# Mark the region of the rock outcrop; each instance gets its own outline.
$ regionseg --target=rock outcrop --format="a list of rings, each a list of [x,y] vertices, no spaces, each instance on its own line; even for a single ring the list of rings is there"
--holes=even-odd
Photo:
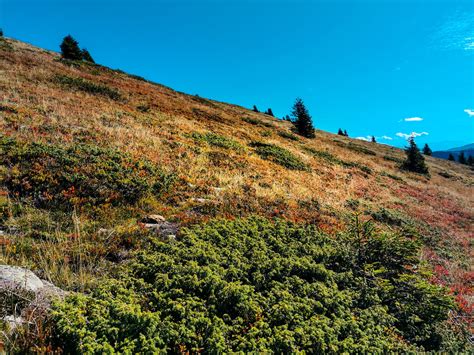
[[[65,296],[66,292],[51,283],[41,279],[30,270],[16,266],[0,265],[0,319],[9,325],[12,329],[21,324],[25,323],[28,318],[26,315],[31,313],[33,309],[38,313],[46,311],[50,306],[53,299],[61,298]]]
[[[164,240],[172,240],[176,239],[176,235],[179,230],[179,225],[176,223],[167,221],[163,216],[159,215],[149,215],[145,217],[139,222],[143,223],[144,227],[154,232],[158,235]]]

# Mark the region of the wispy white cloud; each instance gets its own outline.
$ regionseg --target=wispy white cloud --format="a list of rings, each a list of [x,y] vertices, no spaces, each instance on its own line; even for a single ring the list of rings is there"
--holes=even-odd
[[[434,34],[432,38],[433,44],[436,48],[454,50],[463,50],[474,54],[474,13],[459,12],[446,20],[438,29]]]
[[[404,121],[407,122],[416,122],[423,121],[423,118],[419,117],[412,117],[408,118],[405,118]]]
[[[364,136],[354,137],[357,139],[365,141],[372,141],[372,135],[367,135],[369,136]],[[382,136],[375,136],[375,138],[377,141],[380,140],[392,140],[393,138],[389,136],[384,135]]]
[[[429,133],[427,132],[412,132],[408,134],[406,133],[397,132],[399,133],[396,133],[396,136],[406,139],[409,139],[411,137],[417,137],[425,135],[429,135]]]
[[[470,109],[465,109],[464,112],[468,114],[470,117],[474,116],[474,110]]]

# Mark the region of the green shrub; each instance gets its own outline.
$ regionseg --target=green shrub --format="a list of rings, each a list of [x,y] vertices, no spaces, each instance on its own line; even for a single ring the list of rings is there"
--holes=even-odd
[[[380,222],[391,225],[400,226],[401,226],[407,223],[406,217],[404,216],[399,212],[387,209],[383,207],[376,211],[371,211],[370,214],[374,220]]]
[[[439,174],[439,175],[447,179],[451,179],[456,177],[450,173],[446,171],[441,171],[437,173]]]
[[[270,221],[262,218],[219,220],[186,229],[176,241],[164,242],[152,236],[147,247],[137,251],[128,263],[121,265],[116,277],[104,281],[88,295],[75,294],[54,306],[57,345],[73,353],[109,353],[113,350],[122,353],[196,352],[215,353],[243,352],[306,353],[375,353],[439,350],[445,336],[437,330],[453,307],[453,301],[442,288],[428,283],[429,274],[424,273],[418,263],[419,244],[411,239],[397,235],[375,233],[370,223],[353,223],[349,230],[336,238],[322,234],[313,226],[297,225],[281,220]]]
[[[148,194],[158,195],[168,190],[175,176],[166,174],[146,160],[134,159],[118,151],[90,145],[62,146],[39,143],[25,143],[5,137],[0,139],[0,159],[5,170],[1,182],[8,190],[12,194],[22,197],[31,197],[37,206],[46,206],[67,207],[86,204],[94,205],[111,204],[129,204]]]
[[[117,90],[102,84],[97,84],[89,81],[82,78],[75,78],[64,75],[58,75],[54,77],[54,81],[59,84],[73,90],[77,90],[86,92],[91,94],[104,96],[114,100],[121,100],[121,95]]]
[[[138,111],[142,112],[143,113],[148,113],[150,110],[151,109],[149,105],[147,104],[141,104],[136,107]]]
[[[347,144],[349,145],[344,145],[344,147],[356,152],[374,156],[376,156],[376,152],[362,146],[351,143]]]
[[[320,151],[310,147],[303,147],[303,149],[315,157],[323,159],[331,163],[340,165],[346,168],[350,168],[354,167],[359,169],[365,173],[368,174],[372,174],[372,171],[373,172],[371,168],[356,162],[350,162],[344,161],[336,157],[330,153],[326,151]]]
[[[13,107],[0,104],[0,112],[4,112],[14,114],[18,113],[18,111]]]
[[[260,135],[263,137],[271,137],[273,133],[271,130],[262,130],[264,131],[260,131]]]
[[[287,168],[291,170],[309,170],[308,166],[296,156],[289,151],[285,149],[275,145],[267,143],[259,142],[252,142],[250,145],[255,148],[256,153],[264,159],[269,160]]]
[[[388,156],[386,155],[382,158],[385,160],[395,162],[400,164],[404,161],[403,160],[392,156]]]
[[[234,140],[211,132],[203,133],[193,132],[190,136],[196,141],[206,143],[210,145],[219,147],[227,149],[242,150],[243,148],[241,144]]]
[[[270,128],[273,127],[273,124],[257,119],[249,117],[242,117],[242,120],[253,125],[261,126]]]
[[[281,137],[294,141],[299,141],[299,138],[295,135],[291,133],[284,131],[279,131],[278,133]]]
[[[211,101],[207,99],[203,98],[198,95],[193,95],[195,96],[190,96],[192,100],[204,105],[214,108],[218,108],[218,106]]]
[[[4,50],[10,52],[12,52],[13,51],[13,47],[4,37],[0,36],[0,50]]]
[[[387,172],[381,172],[382,177],[383,176],[386,176],[392,179],[397,181],[404,182],[403,178],[400,177],[396,175],[391,174]]]

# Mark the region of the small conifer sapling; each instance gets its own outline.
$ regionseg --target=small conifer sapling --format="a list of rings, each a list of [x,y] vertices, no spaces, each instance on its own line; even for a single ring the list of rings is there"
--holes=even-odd
[[[433,155],[432,154],[432,151],[430,147],[429,148],[428,144],[425,144],[423,148],[423,154],[429,156]]]
[[[305,137],[310,138],[315,138],[315,131],[310,114],[309,113],[303,102],[301,98],[297,98],[293,106],[292,112],[293,122],[295,126],[297,133]]]
[[[428,174],[428,167],[426,166],[424,158],[416,144],[414,138],[410,137],[408,141],[409,145],[405,148],[406,158],[402,165],[402,169],[422,174]]]

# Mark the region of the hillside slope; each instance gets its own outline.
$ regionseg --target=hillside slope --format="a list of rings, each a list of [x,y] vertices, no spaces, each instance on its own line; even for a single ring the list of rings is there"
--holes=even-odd
[[[1,189],[3,245],[0,263],[26,266],[64,289],[80,291],[89,289],[120,260],[125,259],[129,249],[141,249],[144,232],[140,219],[147,214],[158,214],[181,227],[205,222],[216,217],[230,219],[255,215],[301,223],[313,223],[323,232],[333,235],[345,231],[353,215],[358,213],[362,221],[373,219],[377,229],[387,231],[415,231],[423,245],[419,257],[428,261],[434,271],[432,281],[449,286],[461,308],[461,317],[467,317],[472,310],[472,244],[474,213],[473,172],[468,167],[428,156],[429,177],[401,171],[398,167],[405,154],[399,149],[317,131],[315,139],[302,138],[291,133],[292,124],[245,108],[185,94],[120,71],[92,64],[63,61],[58,54],[10,39],[0,41],[0,117],[3,179]]]

